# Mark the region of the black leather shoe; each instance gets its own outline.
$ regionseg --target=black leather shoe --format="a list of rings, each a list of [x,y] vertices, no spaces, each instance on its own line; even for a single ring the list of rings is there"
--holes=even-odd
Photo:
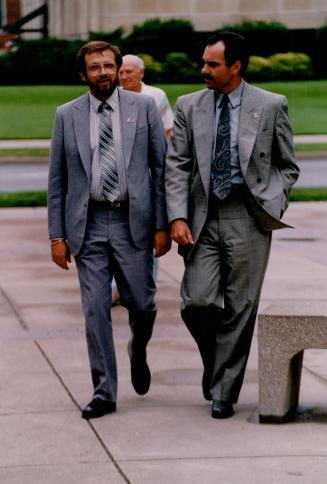
[[[234,412],[232,403],[225,401],[217,400],[213,400],[212,407],[212,416],[213,418],[222,419],[228,418],[233,416]]]
[[[97,398],[88,403],[88,405],[83,409],[82,414],[82,418],[88,420],[92,418],[97,418],[102,416],[106,414],[112,413],[116,411],[116,403],[114,402],[103,400],[99,398]]]
[[[147,393],[149,389],[151,381],[151,374],[146,359],[146,349],[140,349],[136,350],[132,349],[132,345],[130,342],[128,345],[128,353],[130,358],[131,366],[131,379],[134,390],[140,395],[143,395]]]

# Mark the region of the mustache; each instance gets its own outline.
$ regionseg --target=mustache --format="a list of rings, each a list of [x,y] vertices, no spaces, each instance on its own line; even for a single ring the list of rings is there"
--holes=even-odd
[[[204,74],[201,76],[205,79],[203,80],[213,80],[213,77],[209,75]]]
[[[111,80],[110,76],[104,75],[100,75],[98,81],[107,81]]]

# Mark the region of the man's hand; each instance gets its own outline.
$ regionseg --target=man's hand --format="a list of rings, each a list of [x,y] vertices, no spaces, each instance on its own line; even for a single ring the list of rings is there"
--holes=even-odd
[[[170,236],[168,232],[163,230],[158,230],[155,232],[154,239],[155,257],[160,257],[167,253],[170,250],[171,246],[171,240]]]
[[[53,262],[61,268],[65,270],[69,270],[68,263],[69,262],[71,262],[69,248],[67,242],[64,240],[51,240],[51,250],[52,258]]]
[[[194,241],[190,230],[185,220],[181,219],[175,219],[171,224],[171,236],[174,241],[179,244],[183,245],[190,244],[194,244]]]

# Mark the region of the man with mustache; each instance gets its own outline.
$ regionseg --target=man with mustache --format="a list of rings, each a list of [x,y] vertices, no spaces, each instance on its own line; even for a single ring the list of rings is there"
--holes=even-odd
[[[227,418],[233,416],[233,405],[238,399],[248,358],[261,290],[269,255],[272,230],[285,227],[281,219],[288,205],[288,195],[300,172],[295,161],[292,132],[288,116],[287,102],[284,97],[248,85],[243,79],[249,60],[246,42],[242,36],[231,32],[220,32],[210,39],[204,51],[202,72],[208,89],[181,97],[177,101],[173,133],[166,160],[166,192],[168,219],[171,225],[171,236],[179,245],[179,251],[184,256],[185,271],[182,283],[182,317],[198,346],[204,365],[202,384],[204,397],[212,402],[211,414],[213,418]]]
[[[164,160],[166,149],[166,138],[155,101],[149,97],[117,89],[119,67],[123,64],[119,48],[105,42],[93,41],[83,46],[77,54],[78,69],[82,80],[89,86],[89,92],[57,109],[51,145],[48,194],[49,234],[53,262],[66,271],[72,254],[75,258],[81,290],[82,304],[86,322],[86,333],[91,371],[94,390],[92,399],[82,412],[82,417],[86,419],[95,418],[115,411],[117,398],[117,371],[111,319],[111,281],[115,275],[122,305],[128,309],[131,334],[128,349],[131,365],[131,379],[136,392],[143,395],[150,389],[151,375],[146,356],[146,347],[151,337],[156,311],[154,300],[155,286],[152,273],[154,248],[158,257],[170,250],[170,238],[167,231],[164,185]]]

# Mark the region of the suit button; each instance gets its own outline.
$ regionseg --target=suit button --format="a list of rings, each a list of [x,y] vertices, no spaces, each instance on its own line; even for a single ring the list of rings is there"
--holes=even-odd
[[[262,182],[262,178],[258,177],[257,179],[257,183],[261,183]]]
[[[262,151],[259,156],[261,157],[259,158],[263,158],[265,155],[264,151],[263,153]]]

